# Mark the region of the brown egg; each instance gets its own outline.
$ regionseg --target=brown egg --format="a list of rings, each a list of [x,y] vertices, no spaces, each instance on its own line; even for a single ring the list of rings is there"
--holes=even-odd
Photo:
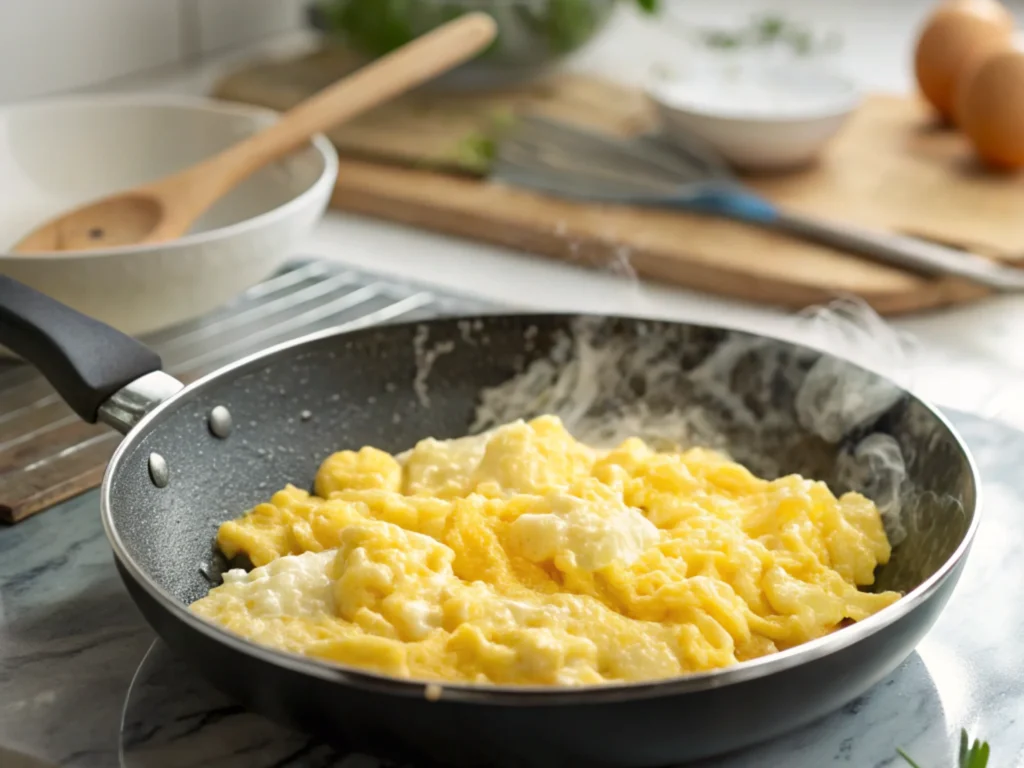
[[[965,97],[966,84],[972,79],[974,74],[987,59],[997,53],[1008,49],[1012,45],[1008,44],[1003,46],[990,48],[976,49],[966,59],[955,82],[953,110],[949,121],[959,128],[963,125],[960,112],[961,104]]]
[[[929,18],[919,37],[915,51],[914,64],[916,78],[923,94],[946,119],[953,120],[958,80],[963,72],[990,52],[1008,45],[1012,37],[1014,26],[1013,17],[1002,4],[994,0],[947,0]]]
[[[984,59],[961,85],[958,93],[957,112],[961,127],[982,159],[990,165],[1001,168],[1024,168],[1024,49],[1012,48],[992,54]]]

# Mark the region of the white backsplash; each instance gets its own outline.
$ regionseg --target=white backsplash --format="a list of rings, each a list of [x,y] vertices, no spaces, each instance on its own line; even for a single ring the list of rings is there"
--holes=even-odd
[[[106,81],[170,65],[216,51],[227,49],[302,27],[307,0],[0,0],[0,104],[102,84]]]

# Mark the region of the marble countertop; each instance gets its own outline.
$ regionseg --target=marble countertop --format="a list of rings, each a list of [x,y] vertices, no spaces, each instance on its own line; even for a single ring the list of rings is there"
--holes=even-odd
[[[7,768],[118,766],[122,713],[126,722],[125,768],[169,768],[186,765],[249,768],[336,766],[374,768],[377,762],[361,756],[338,756],[229,705],[158,645],[142,671],[126,711],[129,687],[154,638],[119,582],[99,519],[95,490],[0,533],[0,766]],[[1024,607],[1016,587],[1024,581],[1024,561],[1018,556],[1024,540],[1020,511],[1024,505],[1024,433],[968,415],[952,414],[979,462],[986,500],[983,524],[959,585],[935,627],[898,671],[862,698],[816,724],[749,752],[700,764],[700,768],[753,768],[757,766],[882,768],[902,765],[895,748],[903,747],[925,768],[949,768],[961,727],[991,742],[994,768],[1020,765],[1024,757],[1024,645],[1005,642],[1024,633]]]
[[[4,768],[32,768],[38,766],[116,766],[122,709],[131,680],[154,636],[131,601],[116,572],[108,543],[100,524],[98,491],[92,491],[13,527],[0,530],[0,765]]]

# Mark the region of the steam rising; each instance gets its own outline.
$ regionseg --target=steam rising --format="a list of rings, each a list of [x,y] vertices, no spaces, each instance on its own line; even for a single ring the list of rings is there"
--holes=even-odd
[[[610,447],[630,436],[638,436],[661,450],[700,445],[725,451],[763,476],[777,476],[798,466],[811,475],[817,461],[839,491],[857,490],[878,504],[891,542],[895,546],[907,536],[901,501],[907,497],[907,467],[898,442],[887,434],[870,432],[871,425],[905,395],[899,386],[837,358],[744,334],[732,334],[706,351],[702,359],[687,361],[701,341],[687,337],[685,326],[668,332],[656,324],[642,325],[640,337],[611,332],[605,320],[590,318],[578,321],[572,332],[558,336],[546,355],[533,361],[523,372],[500,385],[481,392],[472,431],[480,432],[518,418],[548,413],[558,415],[577,438],[597,447]],[[873,371],[883,371],[909,385],[906,360],[909,343],[885,325],[866,305],[845,301],[794,318],[790,339],[856,361]],[[826,455],[835,456],[837,444],[846,441],[833,466],[824,464]]]
[[[907,475],[906,465],[899,446],[891,435],[876,433],[867,436],[856,445],[852,451],[844,452],[838,457],[836,469],[837,483],[843,487],[856,490],[874,501],[880,512],[890,544],[894,546],[902,542],[907,536],[906,526],[902,509],[902,495],[901,490]]]
[[[421,405],[426,408],[430,406],[430,400],[427,382],[435,362],[440,356],[451,353],[455,347],[454,342],[450,341],[439,342],[428,348],[429,330],[426,326],[420,326],[413,340],[416,363],[416,373],[413,383],[413,389]],[[468,333],[463,330],[463,340],[470,341]]]

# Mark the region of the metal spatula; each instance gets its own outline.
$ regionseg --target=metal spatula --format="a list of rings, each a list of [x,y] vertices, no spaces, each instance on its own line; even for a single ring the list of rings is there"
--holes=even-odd
[[[646,136],[630,139],[618,139],[539,116],[525,116],[517,120],[514,130],[501,140],[491,178],[563,197],[609,203],[684,209],[724,217],[780,231],[827,246],[928,275],[962,277],[1000,291],[1024,291],[1024,271],[1005,266],[976,255],[907,236],[858,228],[783,210],[742,185],[712,149],[692,136],[685,146],[670,145],[659,137]]]

